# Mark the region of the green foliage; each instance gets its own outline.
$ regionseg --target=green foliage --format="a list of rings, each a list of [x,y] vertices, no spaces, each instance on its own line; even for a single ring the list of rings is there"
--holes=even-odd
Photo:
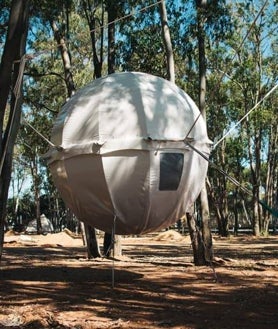
[[[139,71],[161,76],[166,78],[166,72],[165,55],[163,51],[163,45],[162,40],[160,36],[160,28],[157,26],[151,26],[148,28],[146,28],[142,31],[138,31],[129,36],[129,40],[125,40],[119,43],[119,49],[123,55],[120,59],[120,63],[119,63],[124,71]],[[127,49],[127,44],[129,45]]]

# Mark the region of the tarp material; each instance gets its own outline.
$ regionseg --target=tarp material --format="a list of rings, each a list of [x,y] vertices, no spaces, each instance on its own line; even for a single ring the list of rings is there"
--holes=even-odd
[[[173,83],[158,77],[147,74],[134,72],[117,73],[95,80],[77,92],[62,108],[54,125],[51,140],[56,147],[50,149],[47,156],[54,181],[64,200],[79,219],[105,232],[111,232],[114,226],[116,234],[139,234],[158,230],[168,226],[177,221],[194,202],[203,186],[207,170],[207,161],[184,144],[185,139],[208,156],[210,148],[210,142],[207,136],[206,125],[197,107],[190,97]]]

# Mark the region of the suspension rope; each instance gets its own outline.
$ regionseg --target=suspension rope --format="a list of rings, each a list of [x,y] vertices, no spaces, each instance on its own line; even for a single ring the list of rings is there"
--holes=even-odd
[[[101,25],[101,26],[94,29],[90,30],[90,32],[95,32],[99,29],[101,29],[109,26],[110,25],[126,19],[127,18],[131,17],[135,15],[135,12],[131,12],[131,13],[125,15],[110,22],[106,24]],[[158,5],[159,4],[165,0],[158,0],[156,2],[146,6],[138,10],[137,13],[140,13],[147,10],[148,9]]]
[[[184,143],[206,160],[211,166],[212,167],[222,174],[228,179],[236,186],[246,193],[247,194],[252,197],[266,210],[270,212],[272,216],[278,218],[278,211],[272,208],[264,201],[253,195],[253,194],[250,190],[245,187],[233,177],[213,163],[208,157],[186,140],[184,140]]]
[[[31,128],[34,132],[44,140],[52,147],[59,151],[63,151],[64,150],[62,146],[58,146],[54,144],[41,133],[34,127],[24,119],[22,119],[22,123],[26,125]]]
[[[186,140],[184,140],[184,143],[197,153],[207,161],[211,166],[212,167],[222,174],[227,178],[235,185],[241,189],[246,193],[251,196],[253,196],[253,194],[246,188],[239,183],[236,179],[231,176],[226,172],[213,163],[206,155],[196,148],[190,143]]]
[[[200,112],[193,123],[188,132],[186,135],[185,139],[186,139],[190,136],[189,135],[193,129],[199,119],[201,115],[201,112]]]

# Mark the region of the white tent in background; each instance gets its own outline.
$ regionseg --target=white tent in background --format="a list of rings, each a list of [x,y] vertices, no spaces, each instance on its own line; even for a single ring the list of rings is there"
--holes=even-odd
[[[48,233],[53,233],[54,231],[53,225],[52,224],[50,220],[43,214],[40,217],[42,229],[43,232]],[[33,234],[37,233],[37,221],[36,219],[32,219],[28,224],[26,228],[25,233],[29,233],[29,234],[33,233]]]
[[[112,74],[94,81],[76,93],[63,107],[54,125],[51,140],[56,147],[51,148],[47,155],[54,181],[64,200],[79,219],[105,232],[111,232],[115,224],[115,234],[138,234],[159,230],[176,222],[194,202],[203,186],[207,170],[207,162],[185,144],[185,139],[208,156],[210,142],[207,136],[206,125],[197,107],[188,95],[171,82],[148,74],[133,72]]]

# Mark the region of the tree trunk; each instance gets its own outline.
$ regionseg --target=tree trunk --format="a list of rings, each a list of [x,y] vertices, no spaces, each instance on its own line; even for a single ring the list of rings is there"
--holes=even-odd
[[[113,256],[120,256],[122,255],[121,236],[119,235],[114,235],[114,242],[112,234],[106,232],[104,236],[103,251],[105,257],[109,257],[111,256],[111,252],[113,249]]]
[[[271,208],[273,208],[275,204],[275,195],[277,189],[275,185],[277,172],[276,168],[277,166],[277,160],[276,147],[278,140],[278,127],[276,123],[275,124],[271,123],[271,126],[269,132],[268,140],[270,141],[268,144],[268,148],[267,169],[267,173],[265,183],[266,188],[265,195],[265,201],[267,205]],[[264,234],[268,234],[269,229],[269,225],[272,217],[274,223],[274,216],[268,211],[265,212],[263,227]]]
[[[75,86],[71,70],[71,61],[69,52],[63,35],[58,28],[56,22],[52,21],[51,24],[54,35],[54,37],[57,43],[61,56],[63,63],[65,79],[65,81],[67,89],[68,96],[69,98],[74,94],[75,90]]]
[[[174,58],[171,39],[170,32],[168,24],[166,6],[165,7],[165,2],[164,0],[159,3],[160,15],[160,17],[162,29],[162,34],[164,45],[166,50],[167,62],[167,79],[172,82],[175,83],[175,75]]]
[[[115,24],[114,22],[116,18],[116,6],[113,0],[109,0],[107,5],[108,21],[108,74],[111,74],[115,72]]]
[[[22,82],[25,60],[24,56],[26,44],[28,25],[29,5],[29,1],[13,0],[11,6],[10,16],[9,20],[7,36],[0,67],[0,155],[1,164],[0,181],[0,260],[2,255],[4,234],[4,224],[6,216],[6,209],[12,166],[13,149],[20,124],[20,120],[22,101]],[[3,124],[9,93],[11,87],[14,92],[11,96],[11,105],[7,127],[4,132]],[[14,90],[17,85],[18,89]]]
[[[239,223],[238,208],[239,203],[238,198],[238,188],[236,188],[235,191],[233,199],[234,215],[234,227],[233,231],[235,236],[239,235],[238,234]]]
[[[258,136],[252,137],[254,136],[248,135],[250,136],[248,140],[249,141],[248,150],[250,162],[250,169],[253,188],[252,187],[253,198],[252,202],[253,206],[253,212],[252,225],[253,233],[255,236],[259,236],[261,231],[260,212],[260,206],[258,201],[259,199],[260,175],[260,158],[259,160],[260,154],[260,142],[258,138]],[[255,141],[255,156],[254,158],[251,144],[252,146],[252,141],[253,137]]]
[[[103,54],[103,42],[104,36],[103,32],[104,18],[104,14],[103,1],[102,4],[101,19],[98,26],[96,24],[97,20],[95,16],[96,14],[97,7],[93,7],[88,1],[82,1],[82,3],[88,24],[90,32],[91,41],[93,58],[94,70],[94,78],[99,78],[102,76]],[[96,32],[100,32],[100,39],[99,56],[98,54],[97,47]]]
[[[205,255],[205,250],[203,240],[202,233],[199,226],[197,225],[197,221],[193,213],[194,212],[191,212],[186,214],[187,222],[189,230],[190,237],[191,239],[191,243],[193,251],[193,257],[194,263],[197,267],[198,266],[208,265]]]
[[[207,179],[207,187],[209,192],[210,198],[214,207],[215,215],[217,220],[218,234],[221,236],[225,236],[225,237],[229,235],[228,226],[228,216],[227,201],[227,197],[225,191],[224,194],[226,195],[223,195],[223,201],[222,199],[222,195],[217,197],[216,196],[214,191],[209,181]],[[217,181],[217,186],[220,188],[221,185],[219,181]],[[225,181],[225,176],[224,179]]]
[[[206,185],[205,184],[200,194],[201,204],[202,224],[202,232],[204,247],[204,254],[206,263],[209,264],[213,259],[213,254],[212,237],[209,222],[210,218],[209,217],[209,211],[208,198]]]
[[[211,233],[209,225],[209,209],[207,191],[205,184],[200,194],[201,215],[202,219],[201,231],[202,237],[199,239],[195,239],[194,243],[202,244],[202,246],[196,246],[196,250],[200,250],[203,246],[204,250],[203,253],[197,253],[194,257],[194,261],[195,265],[207,264],[211,261],[213,257],[212,246],[212,240]],[[196,0],[197,10],[198,32],[198,40],[199,62],[199,109],[205,121],[206,119],[205,101],[206,89],[206,66],[205,43],[205,35],[204,31],[203,22],[204,16],[202,11],[207,5],[207,1],[204,0],[200,1]],[[194,225],[192,225],[190,229],[194,229]],[[195,223],[196,228],[197,223]]]
[[[38,187],[35,187],[35,196],[36,212],[36,220],[37,230],[37,234],[42,234],[43,232],[41,221],[41,217],[40,202],[40,192]]]
[[[86,244],[87,248],[87,255],[88,259],[101,257],[101,254],[99,248],[97,239],[96,232],[95,228],[91,227],[91,226],[84,223],[85,239]]]
[[[40,207],[40,181],[38,169],[38,161],[36,153],[34,154],[33,155],[33,159],[31,162],[31,173],[33,181],[34,191],[34,195],[36,210],[36,218],[37,234],[41,234],[42,232],[41,216]]]
[[[253,222],[252,220],[253,226],[253,234],[258,237],[259,236],[260,236],[261,229],[260,225],[259,216],[259,207],[258,198],[255,196],[258,195],[256,191],[254,193],[255,197],[253,199]]]
[[[108,21],[108,74],[111,74],[115,72],[115,25],[114,21],[116,18],[117,14],[116,5],[114,1],[113,0],[109,0],[107,5]],[[115,241],[112,241],[112,236],[111,234],[106,232],[104,238],[104,255],[109,256],[109,250],[110,246],[113,246],[114,252],[113,250],[114,256],[121,256],[121,241],[120,237],[115,235],[114,237]]]
[[[199,109],[205,121],[206,121],[206,105],[205,101],[206,93],[206,63],[205,40],[205,34],[203,24],[204,16],[201,10],[207,6],[207,1],[197,1],[197,9],[198,31],[198,50],[199,72]]]

